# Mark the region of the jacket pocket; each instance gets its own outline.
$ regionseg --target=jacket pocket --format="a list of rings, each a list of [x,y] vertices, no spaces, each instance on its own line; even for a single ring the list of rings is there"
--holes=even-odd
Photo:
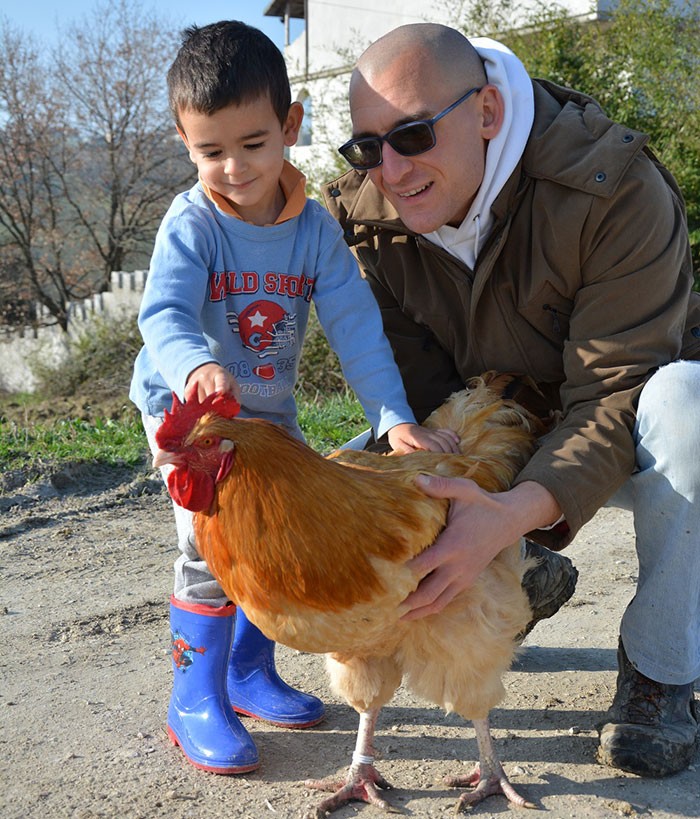
[[[519,314],[525,318],[532,327],[545,337],[556,343],[561,343],[569,337],[569,325],[572,309],[572,301],[566,298],[556,291],[547,281],[542,288],[531,298],[523,303],[519,302],[516,308]]]

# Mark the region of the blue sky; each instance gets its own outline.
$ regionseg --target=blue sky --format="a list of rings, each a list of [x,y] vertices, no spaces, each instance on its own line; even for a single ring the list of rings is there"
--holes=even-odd
[[[155,9],[162,18],[172,22],[173,26],[181,28],[192,23],[202,25],[224,19],[238,19],[263,30],[281,49],[284,44],[284,25],[278,17],[265,17],[262,12],[271,0],[152,0],[150,6]],[[89,14],[95,4],[94,0],[70,0],[60,4],[53,0],[0,0],[0,18],[6,18],[13,26],[31,33],[51,47],[55,44],[57,26]],[[293,41],[303,29],[303,21],[293,20],[290,36]],[[146,0],[144,7],[150,5]]]

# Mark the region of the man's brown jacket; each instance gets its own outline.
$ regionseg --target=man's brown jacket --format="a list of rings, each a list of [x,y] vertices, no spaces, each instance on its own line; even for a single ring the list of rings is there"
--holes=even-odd
[[[534,480],[551,491],[562,507],[570,532],[551,536],[546,545],[561,549],[622,484],[634,468],[633,430],[637,398],[645,381],[659,366],[679,358],[700,358],[700,293],[691,293],[692,269],[684,204],[675,181],[645,145],[647,136],[610,121],[592,98],[542,81],[534,81],[535,119],[522,159],[492,206],[495,222],[472,270],[445,251],[405,227],[395,211],[363,173],[351,171],[323,188],[326,204],[342,227],[378,302],[411,405],[419,421],[470,378],[490,369],[526,373],[540,386],[552,410],[562,410],[561,417],[516,481]]]

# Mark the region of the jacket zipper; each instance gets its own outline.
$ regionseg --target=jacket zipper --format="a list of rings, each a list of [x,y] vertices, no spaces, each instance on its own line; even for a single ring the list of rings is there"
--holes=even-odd
[[[421,246],[434,255],[439,256],[448,261],[455,267],[461,270],[466,276],[471,286],[474,282],[474,272],[462,261],[444,249],[426,239],[426,238],[419,234],[406,234],[415,238],[417,245]]]

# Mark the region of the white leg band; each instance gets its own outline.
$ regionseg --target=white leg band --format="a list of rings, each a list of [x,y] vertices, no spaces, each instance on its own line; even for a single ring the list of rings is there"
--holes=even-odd
[[[357,751],[354,751],[352,757],[352,764],[372,764],[374,757],[362,754]]]

